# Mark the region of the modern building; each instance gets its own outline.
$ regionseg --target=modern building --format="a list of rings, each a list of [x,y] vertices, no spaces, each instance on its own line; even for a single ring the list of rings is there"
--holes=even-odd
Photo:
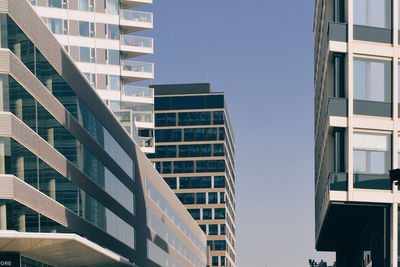
[[[131,134],[145,153],[154,153],[154,104],[153,89],[135,86],[136,82],[147,80],[154,78],[154,67],[152,63],[137,61],[137,57],[153,54],[153,39],[136,35],[139,31],[153,29],[153,13],[134,10],[141,6],[151,4],[153,0],[28,0],[34,9],[47,25],[74,60],[79,68],[86,76],[101,97],[115,113],[123,125]]]
[[[224,93],[211,92],[210,84],[172,84],[170,85],[151,85],[155,93],[156,153],[148,156],[155,165],[157,169],[207,235],[207,242],[211,252],[212,266],[236,266],[235,233],[235,165],[234,155],[235,151],[234,138],[225,99]]]
[[[399,208],[400,196],[398,186],[390,182],[388,170],[400,167],[400,115],[399,111],[400,95],[399,47],[400,1],[396,0],[316,0],[315,5],[314,28],[315,73],[314,80],[315,104],[315,233],[317,251],[335,251],[337,267],[350,266],[399,267]]]
[[[13,264],[13,260],[21,261],[21,266],[147,266],[202,267],[207,266],[206,236],[162,178],[152,164],[121,125],[96,92],[68,54],[26,0],[0,0],[0,262],[2,266]]]

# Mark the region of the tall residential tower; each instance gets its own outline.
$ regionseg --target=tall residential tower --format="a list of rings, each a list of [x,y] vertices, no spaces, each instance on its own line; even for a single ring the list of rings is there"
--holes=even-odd
[[[155,164],[160,173],[207,235],[208,245],[211,250],[211,266],[236,266],[235,231],[235,161],[234,157],[235,149],[233,131],[230,121],[225,99],[224,93],[211,91],[210,84],[173,84],[169,85],[153,85],[155,96],[156,140],[156,153],[148,156]]]
[[[152,63],[136,61],[136,57],[153,54],[153,38],[137,36],[138,32],[153,28],[153,14],[149,12],[137,11],[132,9],[145,5],[151,4],[153,0],[28,0],[38,14],[71,56],[88,79],[101,97],[115,113],[123,125],[131,134],[145,153],[154,153],[154,116],[153,112],[154,106],[153,89],[135,86],[135,82],[146,80],[154,78],[154,67]]]
[[[335,251],[337,267],[349,266],[395,267],[399,265],[398,213],[400,198],[398,186],[389,180],[389,170],[400,167],[400,116],[399,107],[400,99],[399,86],[400,82],[399,61],[400,51],[399,42],[400,0],[316,0],[314,20],[315,64],[314,72],[315,114],[315,232],[317,251]]]

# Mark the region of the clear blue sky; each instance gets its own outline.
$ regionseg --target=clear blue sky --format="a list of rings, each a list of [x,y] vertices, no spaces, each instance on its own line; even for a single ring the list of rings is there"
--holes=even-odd
[[[154,12],[155,29],[144,34],[155,37],[155,55],[141,59],[154,61],[156,65],[156,77],[153,83],[193,83],[210,81],[214,90],[226,92],[236,138],[237,186],[237,250],[239,267],[295,267],[306,266],[309,258],[322,259],[333,259],[329,256],[314,251],[313,128],[313,50],[312,31],[314,0],[289,1],[255,0],[154,0],[154,4],[145,8]]]

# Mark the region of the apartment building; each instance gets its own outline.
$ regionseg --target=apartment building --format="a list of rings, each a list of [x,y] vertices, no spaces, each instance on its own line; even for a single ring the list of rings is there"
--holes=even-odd
[[[0,265],[5,266],[72,266],[133,266],[153,267],[162,266],[187,267],[205,267],[208,263],[205,234],[161,177],[150,161],[134,142],[90,84],[72,59],[32,8],[28,2],[20,0],[0,0]]]
[[[235,233],[235,149],[233,132],[226,104],[224,93],[211,91],[210,83],[204,84],[185,84],[151,85],[155,93],[156,153],[148,156],[162,176],[206,234],[211,257],[211,266],[236,266]]]
[[[389,180],[389,170],[399,168],[400,136],[399,105],[400,101],[399,84],[399,26],[400,4],[398,0],[316,0],[315,5],[314,28],[314,38],[315,66],[314,70],[315,114],[315,233],[317,251],[336,251],[336,263],[338,267],[345,266],[399,266],[399,240],[398,235],[399,193],[398,186]]]
[[[122,124],[134,138],[144,153],[154,153],[154,100],[152,88],[134,86],[136,82],[147,80],[154,78],[154,68],[153,63],[137,61],[137,57],[153,54],[153,38],[138,36],[138,32],[153,29],[153,14],[149,12],[138,11],[133,9],[146,5],[152,4],[152,0],[28,0],[34,9],[47,25],[74,60],[101,97],[113,111]]]

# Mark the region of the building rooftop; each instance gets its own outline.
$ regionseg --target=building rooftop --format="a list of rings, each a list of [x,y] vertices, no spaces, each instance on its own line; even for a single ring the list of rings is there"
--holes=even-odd
[[[192,94],[200,94],[211,93],[211,88],[210,83],[193,83],[189,84],[169,84],[155,85],[151,85],[148,87],[154,88],[154,94],[157,95],[171,95]]]

